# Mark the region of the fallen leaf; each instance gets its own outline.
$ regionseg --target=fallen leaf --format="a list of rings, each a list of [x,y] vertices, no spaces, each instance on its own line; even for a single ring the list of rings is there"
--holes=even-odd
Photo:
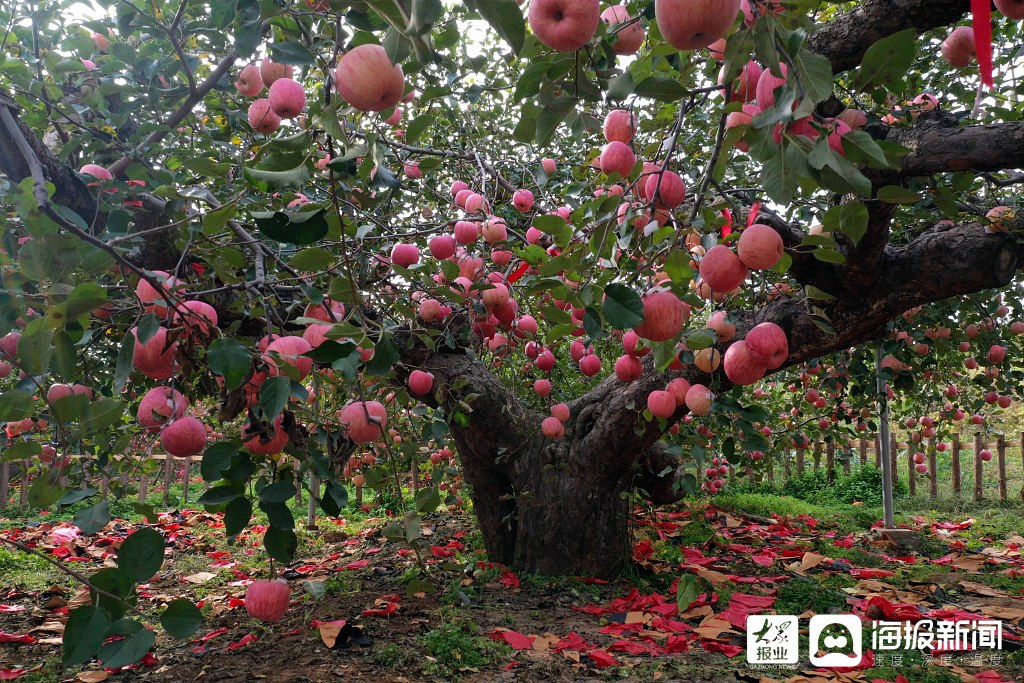
[[[75,681],[79,681],[83,683],[100,683],[107,680],[110,675],[107,671],[100,670],[102,671],[85,671],[81,672],[76,676]]]
[[[183,578],[184,581],[193,584],[202,584],[212,579],[216,578],[216,574],[208,572],[198,572],[198,573],[187,576]]]

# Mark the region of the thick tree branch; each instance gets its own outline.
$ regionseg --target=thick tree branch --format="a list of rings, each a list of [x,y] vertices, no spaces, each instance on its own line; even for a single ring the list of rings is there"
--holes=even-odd
[[[1024,168],[1024,120],[987,125],[957,126],[952,117],[926,113],[910,128],[889,128],[887,139],[910,149],[910,154],[903,158],[901,168],[893,173],[885,173],[883,177],[887,180],[926,175],[942,172],[970,170],[984,172]]]
[[[881,39],[906,29],[913,29],[920,33],[955,23],[970,10],[969,0],[867,0],[858,4],[854,10],[819,27],[810,37],[809,44],[811,50],[826,57],[831,61],[834,73],[849,70],[859,65],[864,54],[871,45]]]

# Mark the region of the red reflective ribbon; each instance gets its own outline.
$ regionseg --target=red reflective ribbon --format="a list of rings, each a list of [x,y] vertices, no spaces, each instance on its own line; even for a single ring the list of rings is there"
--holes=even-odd
[[[991,9],[991,0],[971,0],[971,6],[974,38],[981,79],[983,84],[989,87],[993,87],[993,63]]]

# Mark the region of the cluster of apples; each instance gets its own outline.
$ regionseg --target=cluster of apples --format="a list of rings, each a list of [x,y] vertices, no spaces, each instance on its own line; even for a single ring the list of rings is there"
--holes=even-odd
[[[255,131],[265,134],[271,134],[279,128],[283,120],[297,118],[306,107],[306,98],[303,86],[293,79],[293,69],[291,65],[273,62],[269,57],[263,59],[258,66],[254,64],[247,65],[239,73],[235,82],[235,87],[242,96],[257,98],[249,106],[247,117],[249,124]],[[267,97],[259,97],[266,87]]]
[[[705,481],[701,484],[701,489],[707,493],[713,495],[718,493],[726,486],[726,479],[729,475],[730,471],[728,463],[725,458],[715,457],[710,460],[710,465],[704,469]]]
[[[952,30],[945,40],[940,44],[940,51],[942,56],[950,66],[957,68],[967,67],[976,57],[977,53],[974,30],[972,26],[961,26]],[[993,0],[995,6],[1002,14],[1008,18],[1017,20],[1024,19],[1024,0]]]

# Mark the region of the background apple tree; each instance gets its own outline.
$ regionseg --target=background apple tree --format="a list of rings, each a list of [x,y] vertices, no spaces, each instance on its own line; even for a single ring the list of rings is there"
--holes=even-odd
[[[662,504],[724,485],[708,461],[757,466],[819,431],[831,437],[863,430],[873,418],[874,347],[883,344],[886,369],[909,414],[931,412],[942,425],[1016,395],[1019,295],[1015,202],[1024,152],[1015,65],[1019,20],[993,13],[994,87],[980,90],[966,0],[848,3],[631,0],[618,10],[596,0],[472,0],[369,0],[362,2],[102,2],[94,16],[68,10],[70,1],[0,9],[0,200],[4,209],[0,275],[0,420],[6,421],[5,459],[39,458],[31,502],[40,507],[91,497],[90,472],[154,471],[151,452],[201,457],[208,509],[223,512],[229,537],[247,528],[257,507],[270,519],[264,542],[271,558],[288,563],[300,544],[288,502],[301,471],[325,515],[337,515],[348,503],[347,483],[397,488],[415,458],[432,479],[415,502],[419,511],[471,501],[491,559],[524,571],[609,577],[629,562],[629,511],[636,500]],[[418,548],[415,510],[385,533]],[[79,520],[87,533],[106,524],[106,505],[99,501]],[[1020,18],[1021,2],[1006,0],[998,8]],[[145,579],[140,569],[109,589]]]

